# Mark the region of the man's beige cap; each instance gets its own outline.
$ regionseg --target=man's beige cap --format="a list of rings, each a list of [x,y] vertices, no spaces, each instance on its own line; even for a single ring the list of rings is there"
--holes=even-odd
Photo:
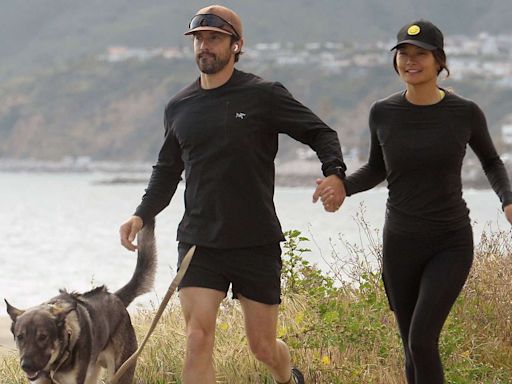
[[[190,29],[183,34],[190,35],[197,31],[209,30],[216,31],[231,35],[240,38],[243,36],[242,31],[242,25],[240,17],[235,12],[228,8],[220,5],[211,5],[197,11],[196,15],[193,17],[189,26]],[[213,15],[219,17],[221,20],[209,20],[207,15]],[[222,20],[227,22],[228,23],[223,25]],[[202,18],[201,16],[206,16]]]

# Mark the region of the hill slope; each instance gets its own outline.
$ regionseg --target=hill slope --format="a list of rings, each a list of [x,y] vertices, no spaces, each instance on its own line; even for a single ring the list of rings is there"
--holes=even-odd
[[[3,1],[0,16],[0,36],[9,36],[0,40],[0,78],[43,66],[50,66],[75,58],[100,52],[108,46],[118,44],[132,46],[149,47],[188,44],[182,34],[189,20],[196,10],[208,3],[203,1],[191,0],[185,2],[172,0],[111,0],[107,1],[97,0],[82,1],[74,0]],[[450,0],[412,1],[406,0],[282,0],[278,2],[270,0],[227,0],[222,3],[232,7],[243,17],[247,43],[252,44],[259,42],[347,41],[360,42],[392,39],[400,26],[411,20],[422,17],[437,22],[446,34],[473,34],[483,31],[498,33],[509,30],[508,24],[512,16],[512,9],[509,0]]]

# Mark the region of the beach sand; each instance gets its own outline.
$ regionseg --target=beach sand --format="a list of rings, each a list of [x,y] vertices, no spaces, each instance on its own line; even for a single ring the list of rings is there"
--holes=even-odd
[[[10,331],[11,321],[9,317],[5,316],[0,316],[0,356],[4,355],[10,352],[15,351],[15,346],[12,333]]]

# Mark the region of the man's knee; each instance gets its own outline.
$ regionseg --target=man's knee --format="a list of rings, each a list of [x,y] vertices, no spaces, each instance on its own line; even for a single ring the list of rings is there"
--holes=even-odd
[[[214,339],[214,332],[210,331],[200,328],[190,328],[187,332],[187,347],[190,352],[198,353],[210,351],[213,347]]]
[[[250,344],[250,348],[252,353],[256,359],[265,364],[269,366],[273,366],[276,358],[277,348],[275,341],[271,342],[258,341]]]

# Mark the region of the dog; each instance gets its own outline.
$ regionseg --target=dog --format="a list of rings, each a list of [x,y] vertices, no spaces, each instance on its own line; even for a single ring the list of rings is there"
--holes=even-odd
[[[61,289],[59,295],[37,306],[24,310],[16,309],[5,300],[8,314],[12,320],[11,328],[20,357],[20,364],[30,383],[35,384],[97,384],[103,367],[106,371],[109,380],[117,370],[137,349],[136,336],[126,307],[138,296],[148,292],[152,289],[156,271],[156,250],[154,238],[154,221],[146,224],[138,236],[138,256],[135,270],[129,282],[115,293],[110,293],[104,285],[84,293],[68,292]],[[134,376],[135,366],[133,366],[119,379],[119,384],[131,384]]]

